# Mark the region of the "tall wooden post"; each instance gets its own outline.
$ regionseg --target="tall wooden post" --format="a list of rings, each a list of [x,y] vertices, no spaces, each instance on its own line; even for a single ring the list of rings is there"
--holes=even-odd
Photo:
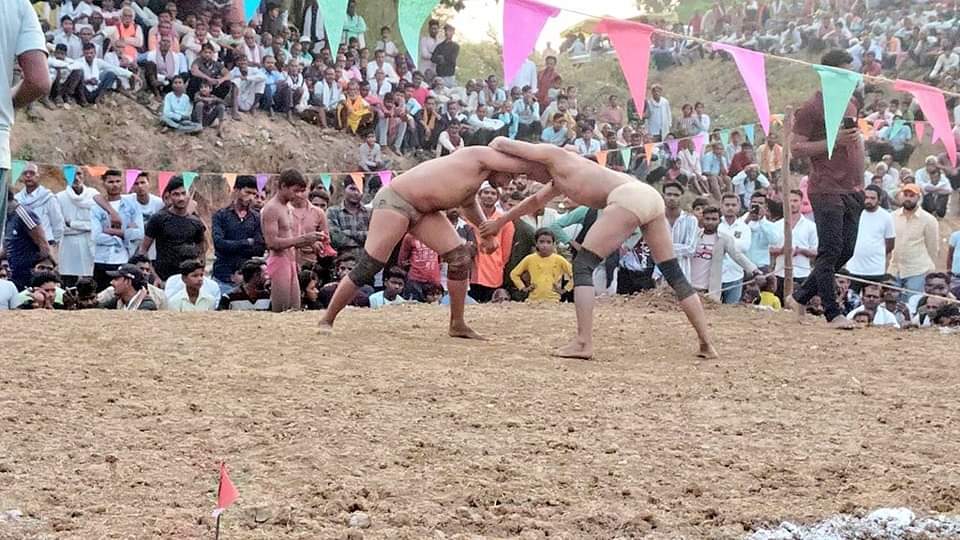
[[[794,287],[793,278],[794,274],[793,261],[793,255],[792,228],[790,222],[789,198],[791,189],[794,189],[791,179],[790,165],[793,121],[793,107],[787,106],[784,118],[783,151],[783,163],[781,177],[781,195],[783,203],[783,230],[784,239],[783,246],[784,268],[784,279],[783,294],[785,299],[792,295]]]

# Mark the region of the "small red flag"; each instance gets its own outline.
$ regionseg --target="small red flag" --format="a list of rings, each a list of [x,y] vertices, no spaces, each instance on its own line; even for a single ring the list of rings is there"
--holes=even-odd
[[[218,498],[217,507],[214,511],[215,517],[221,513],[235,501],[239,494],[236,488],[229,477],[225,463],[221,463],[218,491]]]

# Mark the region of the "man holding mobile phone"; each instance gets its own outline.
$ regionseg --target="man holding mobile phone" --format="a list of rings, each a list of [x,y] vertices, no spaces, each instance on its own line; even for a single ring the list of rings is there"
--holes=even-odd
[[[819,243],[815,264],[809,276],[785,303],[802,315],[806,303],[816,296],[821,297],[827,322],[835,328],[853,329],[853,321],[847,320],[837,302],[835,275],[853,255],[863,203],[864,149],[856,122],[858,103],[855,97],[849,103],[833,149],[832,156],[828,157],[822,92],[818,91],[796,111],[791,149],[795,157],[807,158],[811,165],[808,188],[808,196],[813,209]],[[845,50],[833,49],[823,55],[820,64],[849,70],[853,59]]]

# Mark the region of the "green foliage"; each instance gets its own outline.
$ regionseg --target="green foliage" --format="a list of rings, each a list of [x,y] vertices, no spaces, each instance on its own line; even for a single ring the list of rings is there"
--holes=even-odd
[[[480,43],[469,42],[461,43],[457,64],[457,79],[462,84],[469,79],[485,78],[494,73],[502,78],[503,70],[501,45],[495,42],[485,41]]]

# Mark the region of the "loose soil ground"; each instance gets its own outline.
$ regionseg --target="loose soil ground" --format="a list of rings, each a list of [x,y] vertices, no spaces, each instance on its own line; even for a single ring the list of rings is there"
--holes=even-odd
[[[672,301],[650,297],[608,301],[598,309],[598,359],[584,362],[554,359],[546,353],[564,341],[574,322],[572,306],[488,306],[469,309],[468,316],[492,341],[477,344],[444,337],[446,311],[428,305],[345,312],[333,337],[316,333],[316,314],[20,313],[2,315],[0,384],[0,511],[20,509],[24,517],[0,522],[0,538],[211,538],[218,463],[224,459],[242,496],[223,518],[223,539],[347,539],[349,514],[362,510],[373,520],[363,539],[502,538],[738,538],[786,519],[806,524],[838,512],[856,513],[880,506],[908,506],[919,514],[960,512],[958,334],[868,329],[843,334],[813,323],[797,324],[791,316],[730,307],[708,311],[723,359],[709,362],[694,360],[695,340]]]

